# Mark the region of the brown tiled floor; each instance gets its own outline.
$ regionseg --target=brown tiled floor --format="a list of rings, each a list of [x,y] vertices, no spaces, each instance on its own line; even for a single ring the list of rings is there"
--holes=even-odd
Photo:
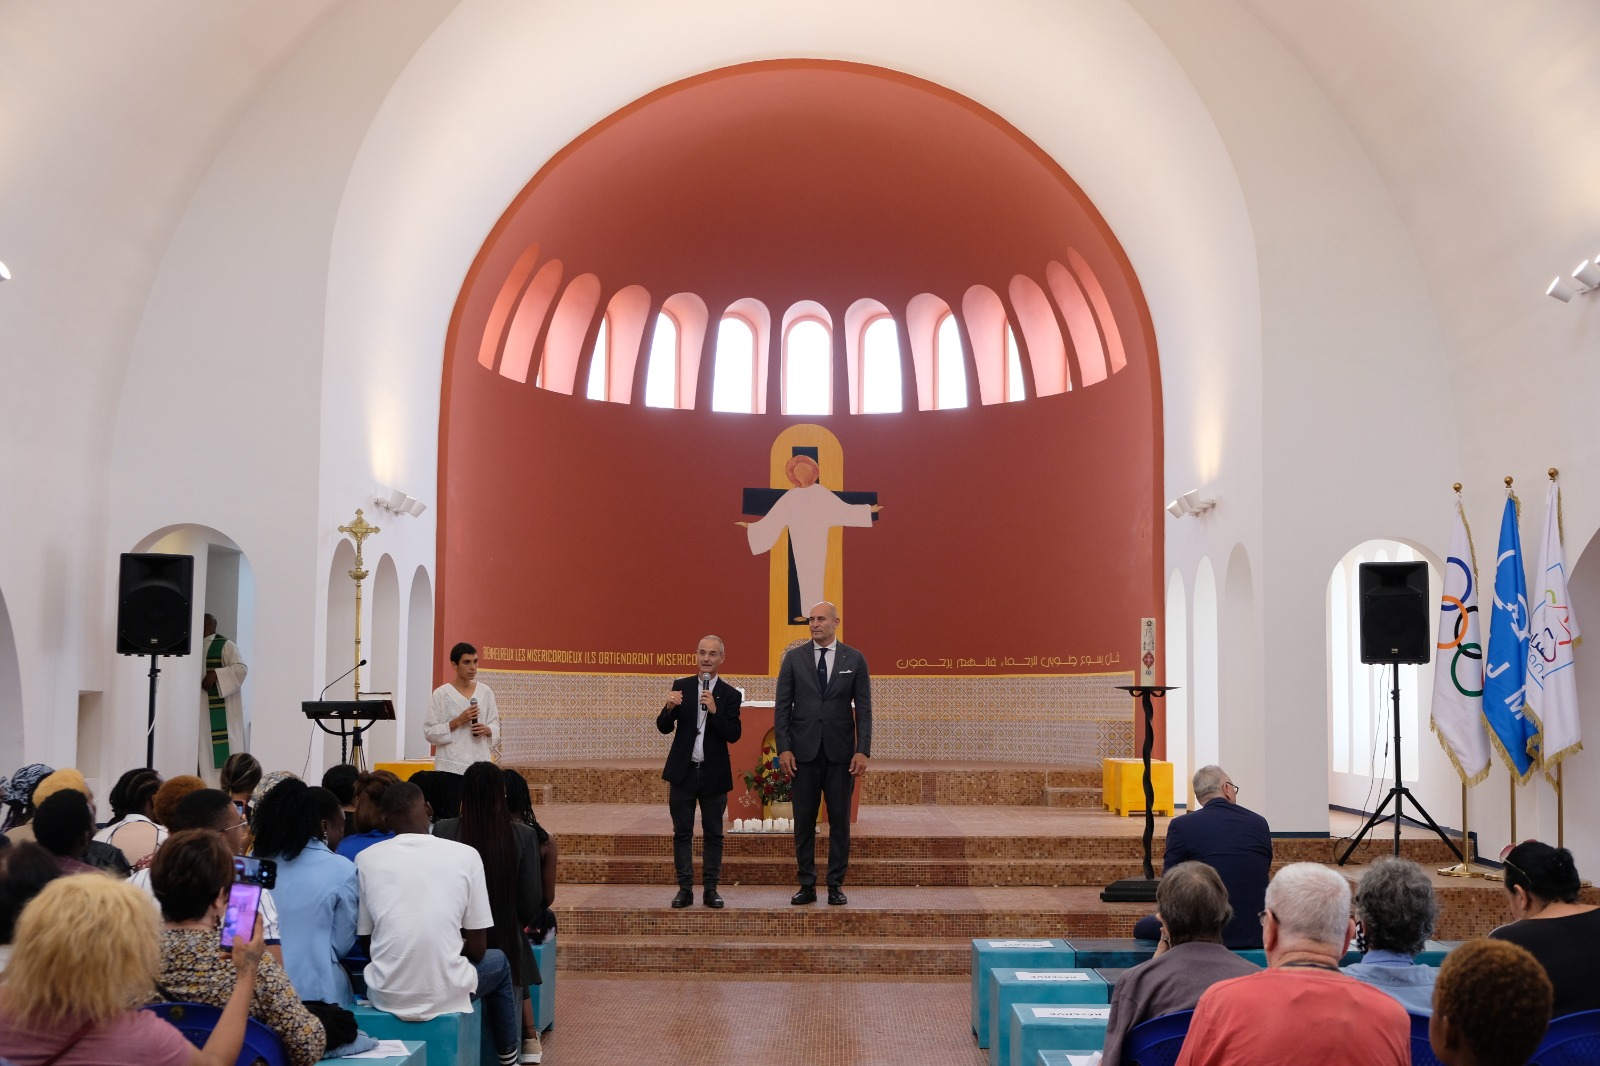
[[[557,982],[556,1027],[546,1036],[544,1062],[552,1066],[606,1066],[642,1062],[654,1066],[868,1066],[932,1062],[944,1066],[985,1066],[987,1058],[970,1033],[970,982],[966,979],[858,981],[834,977],[767,979],[709,980],[702,974],[667,980],[658,975],[561,975]]]

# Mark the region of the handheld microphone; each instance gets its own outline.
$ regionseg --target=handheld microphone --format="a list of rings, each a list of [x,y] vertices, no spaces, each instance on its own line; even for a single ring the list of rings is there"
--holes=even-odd
[[[367,665],[368,660],[362,659],[354,666],[327,684],[319,694],[318,701],[322,700],[329,688],[351,674],[360,667]]]
[[[702,672],[700,676],[702,691],[710,689],[710,682],[712,675],[710,672]]]

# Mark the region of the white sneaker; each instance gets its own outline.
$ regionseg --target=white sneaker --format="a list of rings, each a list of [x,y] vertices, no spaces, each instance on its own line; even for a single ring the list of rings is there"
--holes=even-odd
[[[523,1039],[522,1045],[521,1064],[538,1064],[542,1062],[542,1043],[538,1034]]]

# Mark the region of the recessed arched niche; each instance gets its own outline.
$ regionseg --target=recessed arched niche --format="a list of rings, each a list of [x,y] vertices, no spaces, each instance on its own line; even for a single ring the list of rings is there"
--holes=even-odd
[[[969,708],[1006,686],[1016,735],[991,756],[1056,758],[1069,747],[1089,759],[1126,743],[1127,701],[1110,686],[1136,668],[1141,617],[1163,618],[1160,391],[1153,328],[1135,273],[1103,218],[1063,168],[1005,119],[953,91],[897,72],[847,63],[797,60],[742,64],[666,86],[607,117],[553,156],[505,211],[467,273],[446,340],[441,415],[437,660],[458,639],[480,644],[484,665],[520,688],[509,704],[536,718],[565,704],[648,704],[661,675],[689,672],[692,647],[708,631],[728,641],[726,673],[743,677],[757,699],[789,640],[799,588],[823,588],[844,614],[841,638],[866,650],[880,685],[881,742],[907,756],[932,753],[926,720],[897,719],[896,706]],[[794,484],[785,472],[802,451],[817,459],[821,483],[848,503],[881,503],[877,518],[828,532],[825,574],[803,581],[783,539],[768,550],[736,522],[758,522]],[[648,745],[648,736],[612,734],[607,755]],[[519,751],[556,743],[554,726]]]

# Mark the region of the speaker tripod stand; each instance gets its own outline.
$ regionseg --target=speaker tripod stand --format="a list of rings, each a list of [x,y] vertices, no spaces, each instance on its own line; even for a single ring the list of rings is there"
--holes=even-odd
[[[1383,800],[1337,860],[1338,865],[1345,865],[1364,837],[1384,819],[1383,812],[1393,800],[1394,855],[1400,856],[1401,826],[1404,799],[1409,799],[1418,814],[1451,850],[1460,863],[1466,861],[1452,839],[1447,835],[1422,806],[1411,791],[1403,785],[1401,758],[1400,693],[1397,665],[1392,665],[1393,676],[1392,697],[1394,784]]]

